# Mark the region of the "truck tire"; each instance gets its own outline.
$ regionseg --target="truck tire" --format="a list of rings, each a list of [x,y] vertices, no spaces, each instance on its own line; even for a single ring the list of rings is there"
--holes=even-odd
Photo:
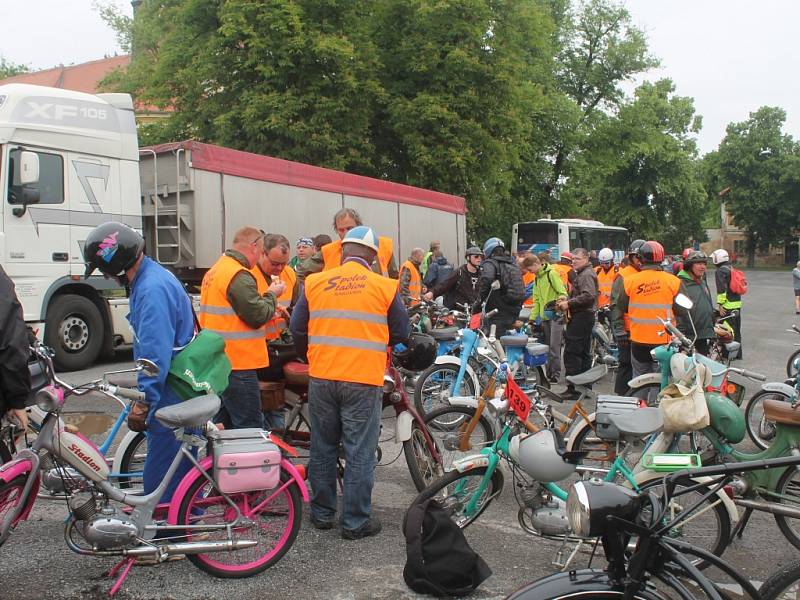
[[[104,322],[99,310],[92,301],[82,296],[73,294],[65,294],[54,299],[48,308],[45,329],[45,343],[55,351],[54,361],[56,368],[63,371],[71,371],[83,369],[94,363],[102,348],[104,335]]]

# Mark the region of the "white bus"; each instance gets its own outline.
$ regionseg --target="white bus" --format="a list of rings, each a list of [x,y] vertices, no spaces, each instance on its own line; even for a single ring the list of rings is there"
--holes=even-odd
[[[558,260],[561,252],[581,247],[591,251],[598,251],[606,246],[614,251],[615,261],[618,264],[624,256],[629,244],[629,233],[625,228],[605,225],[599,221],[576,219],[540,219],[536,221],[514,224],[512,231],[512,252],[515,254],[529,250],[536,254],[545,251],[549,251],[554,260]]]

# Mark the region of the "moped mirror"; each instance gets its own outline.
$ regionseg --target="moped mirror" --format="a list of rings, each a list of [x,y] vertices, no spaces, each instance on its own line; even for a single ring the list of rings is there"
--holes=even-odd
[[[691,299],[681,293],[676,296],[675,301],[676,304],[688,310],[689,310],[693,307],[693,303]]]
[[[136,366],[137,370],[141,371],[145,376],[152,377],[158,376],[160,372],[160,368],[151,360],[142,358],[136,361]]]

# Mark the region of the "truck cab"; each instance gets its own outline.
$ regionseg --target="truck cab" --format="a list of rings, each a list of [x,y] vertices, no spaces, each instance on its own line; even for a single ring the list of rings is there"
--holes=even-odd
[[[129,330],[121,326],[128,309],[124,291],[113,281],[97,275],[84,280],[83,242],[90,229],[105,221],[121,221],[141,231],[142,224],[136,129],[132,99],[127,94],[104,94],[96,95],[31,85],[9,84],[0,88],[0,265],[14,281],[26,321],[55,353],[56,366],[63,370],[81,369],[93,363],[101,353],[111,353],[114,342],[128,341],[113,332]]]

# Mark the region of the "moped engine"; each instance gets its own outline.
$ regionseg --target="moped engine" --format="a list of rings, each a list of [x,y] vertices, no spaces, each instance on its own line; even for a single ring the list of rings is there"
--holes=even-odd
[[[96,550],[108,550],[127,546],[136,540],[138,533],[138,527],[124,514],[112,507],[107,506],[98,509],[96,499],[89,494],[78,494],[70,500],[70,508],[76,523],[76,528],[87,542]]]
[[[65,466],[49,468],[41,472],[41,484],[47,491],[54,495],[63,494],[65,493],[70,494],[77,490],[85,489],[87,482],[86,478],[73,468]]]
[[[519,508],[518,520],[522,528],[532,534],[542,536],[562,536],[570,532],[569,524],[567,519],[565,502],[555,497],[548,491],[537,484],[522,490],[522,500],[524,505]]]

